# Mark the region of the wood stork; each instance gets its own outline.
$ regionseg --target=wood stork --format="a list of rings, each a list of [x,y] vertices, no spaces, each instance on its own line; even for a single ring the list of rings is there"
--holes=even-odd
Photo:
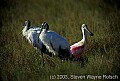
[[[38,36],[40,32],[41,28],[37,27],[30,27],[30,21],[28,20],[24,22],[26,23],[23,24],[24,27],[22,31],[23,35],[28,41],[31,45],[32,43],[32,46],[39,48],[41,50],[42,50],[44,46],[43,45],[40,39],[38,42]],[[44,49],[45,49],[45,48],[44,47]]]
[[[48,29],[49,31],[49,25],[45,22],[43,22],[41,26],[41,32],[39,36],[39,37],[42,42],[46,47],[49,51],[50,52],[57,56],[61,59],[68,59],[70,56],[70,44],[69,43],[65,38],[53,31],[49,32]]]
[[[36,39],[39,39],[37,37],[38,33],[40,33],[41,28],[37,27],[30,27],[30,21],[28,20],[24,22],[26,23],[23,24],[24,27],[22,31],[23,35],[28,41],[28,42],[34,46],[35,47],[37,46],[35,45],[40,45],[38,46],[41,50],[42,46],[42,42],[39,42],[39,43],[40,44],[35,44],[38,43],[38,42]]]
[[[90,36],[93,36],[93,33],[91,32],[90,31],[87,27],[86,23],[85,25],[84,23],[81,27],[83,35],[83,39],[80,41],[70,46],[70,48],[72,55],[75,59],[77,59],[81,58],[81,53],[85,50],[87,42],[87,38],[86,31],[88,32]]]
[[[40,49],[42,56],[43,59],[43,53],[46,53],[46,51],[48,55],[51,56],[51,54],[47,52],[47,50],[45,46],[41,41],[41,39],[40,41],[38,37],[41,30],[41,28],[39,27],[30,27],[31,24],[29,20],[25,21],[23,25],[24,27],[22,31],[23,35],[28,41],[30,44],[33,44],[31,45],[39,49]],[[44,58],[43,60],[43,65],[44,63]]]

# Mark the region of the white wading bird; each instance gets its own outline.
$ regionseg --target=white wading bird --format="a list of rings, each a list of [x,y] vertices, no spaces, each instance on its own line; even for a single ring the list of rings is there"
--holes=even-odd
[[[40,39],[38,42],[38,36],[41,30],[41,28],[37,27],[30,27],[30,21],[28,20],[26,21],[25,21],[24,25],[23,23],[24,29],[22,31],[23,35],[28,41],[31,45],[32,43],[32,46],[39,48],[42,52],[43,51],[45,50],[44,46],[41,41]],[[43,48],[44,48],[44,49],[43,50]]]
[[[90,36],[93,36],[93,33],[89,31],[89,28],[88,30],[87,25],[83,24],[81,27],[83,35],[83,39],[80,41],[70,46],[70,48],[72,55],[75,59],[77,59],[81,58],[81,53],[85,50],[87,42],[86,30],[88,32]]]
[[[45,22],[43,22],[42,25],[41,29],[41,33],[40,33],[39,37],[42,42],[46,47],[49,51],[50,52],[62,59],[68,59],[70,56],[70,52],[71,54],[70,49],[70,44],[69,43],[65,38],[53,31],[52,32],[48,32],[49,28],[49,25]]]
[[[37,47],[41,49],[42,47],[42,42],[39,42],[39,43],[40,44],[35,44],[38,43],[38,40],[37,42],[38,38],[37,37],[38,33],[40,33],[41,28],[37,27],[30,27],[30,21],[28,20],[26,21],[25,21],[23,25],[24,27],[22,31],[23,35],[28,41],[28,42],[34,46],[35,48],[36,46],[37,45],[39,46]]]
[[[44,46],[42,42],[41,41],[41,39],[40,41],[38,37],[41,30],[41,28],[37,27],[30,27],[30,21],[28,20],[26,21],[25,21],[23,25],[24,27],[23,31],[22,29],[23,36],[27,39],[30,44],[33,44],[31,45],[39,49],[40,49],[42,55],[42,59],[43,57],[43,53],[46,53],[47,51],[46,46],[45,48],[45,44]],[[51,56],[51,54],[49,53],[47,54]],[[44,59],[43,58],[43,63],[44,63]]]

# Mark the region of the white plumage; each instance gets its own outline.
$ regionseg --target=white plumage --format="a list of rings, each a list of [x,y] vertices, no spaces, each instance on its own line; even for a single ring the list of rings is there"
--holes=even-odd
[[[39,38],[40,38],[42,42],[46,47],[49,51],[50,52],[51,52],[55,55],[59,54],[58,55],[59,57],[63,59],[64,58],[68,58],[70,55],[70,44],[69,43],[65,38],[53,31],[48,32],[49,26],[46,22],[43,22],[42,25],[41,32]]]

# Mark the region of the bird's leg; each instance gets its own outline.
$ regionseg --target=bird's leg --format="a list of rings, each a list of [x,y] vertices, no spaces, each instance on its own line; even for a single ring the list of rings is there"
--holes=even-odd
[[[43,53],[41,51],[43,62],[43,68],[45,64],[44,57]]]

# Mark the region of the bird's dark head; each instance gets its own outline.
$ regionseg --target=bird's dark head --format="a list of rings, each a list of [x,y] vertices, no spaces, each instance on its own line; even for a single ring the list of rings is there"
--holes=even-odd
[[[81,27],[82,30],[86,30],[89,34],[91,36],[95,35],[88,29],[88,28],[86,24],[83,24]]]
[[[28,20],[27,20],[23,23],[23,27],[24,26],[30,27],[31,22]]]
[[[44,29],[49,30],[49,26],[48,23],[44,22],[43,22],[41,26],[43,30]]]

